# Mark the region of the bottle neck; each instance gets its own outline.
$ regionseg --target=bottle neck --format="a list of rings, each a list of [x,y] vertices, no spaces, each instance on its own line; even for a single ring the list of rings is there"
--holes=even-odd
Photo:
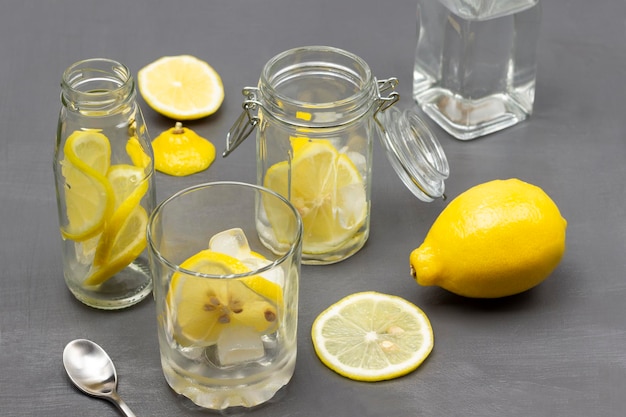
[[[135,87],[133,78],[128,68],[116,61],[99,58],[80,61],[72,65],[64,72],[61,83],[61,102],[70,111],[77,112],[87,116],[103,116],[117,113],[130,106],[135,101]]]
[[[320,46],[311,46],[286,51],[272,58],[264,67],[259,82],[259,101],[265,113],[284,123],[312,128],[322,128],[343,126],[368,115],[376,102],[377,95],[376,82],[367,64],[358,56],[336,48]]]

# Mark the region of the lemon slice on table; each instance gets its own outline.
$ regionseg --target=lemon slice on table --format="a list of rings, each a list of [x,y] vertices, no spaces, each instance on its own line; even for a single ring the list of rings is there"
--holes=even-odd
[[[114,245],[118,244],[121,232],[134,210],[140,205],[141,200],[148,190],[149,185],[145,175],[144,169],[133,165],[124,164],[112,165],[107,175],[108,180],[113,191],[114,199],[114,213],[106,223],[95,252],[93,263],[94,267],[100,267],[109,262]],[[131,254],[139,250],[135,257],[144,249],[146,244],[145,229],[127,229],[124,233],[128,234],[134,231],[138,236],[123,236],[123,241],[132,243],[127,249],[132,249]],[[130,253],[125,258],[130,263],[135,258],[129,259]],[[100,280],[108,277],[101,276]],[[103,281],[96,284],[101,284]]]
[[[323,253],[339,246],[352,237],[365,221],[367,214],[366,194],[363,180],[357,168],[347,155],[339,152],[329,141],[323,140],[310,141],[306,138],[292,138],[293,158],[290,169],[289,161],[282,161],[270,167],[265,176],[264,185],[289,199],[301,215],[304,229],[303,244],[303,253]],[[271,224],[278,224],[281,220],[280,212],[267,204],[265,208]],[[289,180],[291,180],[291,187],[289,190]]]
[[[215,113],[222,104],[224,97],[224,88],[219,74],[206,62],[190,55],[180,55],[178,56],[165,56],[149,64],[138,71],[138,87],[141,94],[149,106],[158,112],[168,117],[178,120],[189,120],[198,119]]]
[[[107,243],[110,247],[106,261],[98,265],[94,263],[89,275],[82,284],[88,286],[93,286],[102,284],[114,275],[122,270],[141,254],[146,245],[145,231],[148,223],[148,214],[142,206],[137,205],[118,227],[117,232]],[[102,237],[98,243],[98,247],[102,245]],[[96,253],[98,252],[98,248],[96,248]]]
[[[100,232],[105,220],[111,213],[113,204],[113,192],[105,175],[109,168],[111,151],[109,141],[103,134],[93,131],[76,131],[69,136],[64,146],[64,158],[62,162],[61,172],[65,180],[64,194],[67,218],[67,224],[61,227],[61,232],[64,238],[76,241],[85,241],[95,236]]]
[[[422,310],[413,304],[399,297],[375,292],[363,292],[350,295],[332,305],[316,318],[312,326],[312,339],[316,353],[324,364],[339,374],[354,380],[367,381],[386,380],[402,376],[414,370],[425,360],[432,350],[434,343],[433,333],[429,320]]]
[[[227,279],[196,277],[178,272],[173,275],[166,300],[174,327],[174,337],[182,346],[208,346],[216,343],[223,330],[232,327],[249,327],[259,334],[270,334],[278,328],[279,311],[282,307],[282,290],[278,285],[258,276],[254,276],[232,280]],[[229,275],[245,273],[251,271],[242,262],[231,256],[209,250],[203,250],[180,264],[182,268],[210,275]]]

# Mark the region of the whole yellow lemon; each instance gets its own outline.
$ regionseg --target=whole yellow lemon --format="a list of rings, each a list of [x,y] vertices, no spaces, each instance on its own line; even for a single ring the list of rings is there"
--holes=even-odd
[[[567,221],[562,216],[556,204],[541,188],[516,179],[490,181],[471,188],[459,195],[443,210],[430,229],[422,245],[413,251],[410,256],[411,273],[420,285],[441,287],[459,295],[476,298],[494,298],[507,296],[523,292],[537,285],[549,276],[559,263],[565,251]]]

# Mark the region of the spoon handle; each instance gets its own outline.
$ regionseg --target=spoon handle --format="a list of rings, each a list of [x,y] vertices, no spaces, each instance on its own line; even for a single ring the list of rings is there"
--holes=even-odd
[[[127,404],[116,394],[110,397],[113,403],[115,404],[125,417],[136,417],[136,416],[131,410]]]

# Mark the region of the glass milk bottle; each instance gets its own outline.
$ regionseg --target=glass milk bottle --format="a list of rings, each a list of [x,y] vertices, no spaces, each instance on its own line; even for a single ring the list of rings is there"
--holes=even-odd
[[[119,309],[138,303],[151,292],[152,286],[145,249],[147,220],[155,201],[153,182],[153,160],[148,133],[140,110],[135,100],[136,93],[134,80],[126,66],[111,60],[98,58],[81,61],[72,65],[63,73],[61,85],[61,107],[58,124],[54,160],[54,169],[65,281],[69,289],[78,300],[92,307],[103,309]]]
[[[308,46],[285,51],[268,61],[264,67],[257,86],[245,88],[244,111],[229,133],[226,156],[252,131],[256,130],[258,183],[283,195],[296,207],[302,218],[304,232],[302,242],[302,262],[306,264],[328,264],[338,262],[356,253],[366,242],[369,234],[373,139],[379,130],[387,141],[387,150],[393,153],[398,145],[393,132],[386,131],[383,114],[399,116],[392,106],[400,97],[394,90],[397,83],[396,79],[378,81],[372,74],[368,65],[359,57],[349,52],[326,46]],[[269,223],[280,221],[268,210]],[[408,179],[409,183],[420,184],[420,180]],[[444,180],[437,179],[431,182],[442,185]],[[442,186],[434,190],[434,195],[442,191]],[[402,163],[397,162],[398,169],[403,170]]]
[[[512,126],[525,119],[532,113],[535,91],[536,63],[536,52],[541,15],[539,0],[418,0],[417,15],[417,44],[415,58],[413,82],[413,97],[420,107],[447,132],[461,140],[473,139]]]

